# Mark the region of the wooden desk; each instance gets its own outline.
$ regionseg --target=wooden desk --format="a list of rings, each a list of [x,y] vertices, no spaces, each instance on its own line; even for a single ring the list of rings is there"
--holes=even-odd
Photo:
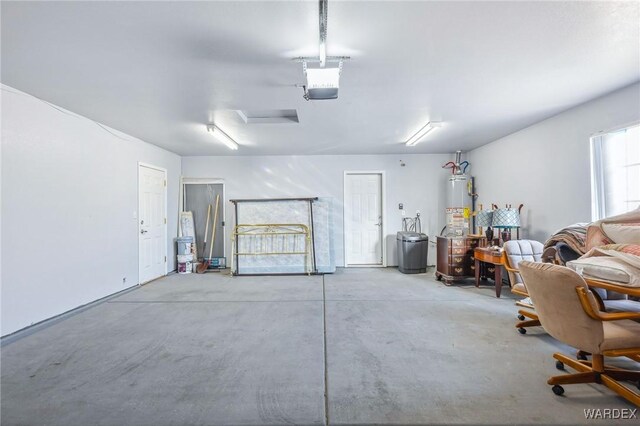
[[[495,285],[496,297],[500,297],[502,285],[502,269],[503,263],[501,253],[485,248],[474,248],[475,270],[475,283],[476,287],[479,287],[481,272],[481,262],[494,265],[495,269]]]

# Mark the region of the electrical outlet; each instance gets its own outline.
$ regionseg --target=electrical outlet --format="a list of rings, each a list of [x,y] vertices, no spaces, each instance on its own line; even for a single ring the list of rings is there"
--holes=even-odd
[[[399,203],[399,209],[402,210],[404,209],[403,203]]]
[[[401,215],[403,216],[407,215],[406,214],[405,210],[401,210]]]

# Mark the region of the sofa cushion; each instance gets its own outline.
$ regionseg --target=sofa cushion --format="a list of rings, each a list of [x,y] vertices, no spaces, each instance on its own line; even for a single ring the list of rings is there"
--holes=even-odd
[[[599,220],[590,224],[587,228],[585,246],[585,252],[595,247],[613,243],[609,237],[605,233],[602,226],[605,224],[629,224],[640,223],[640,206],[639,208],[623,214]]]
[[[583,258],[568,262],[566,266],[574,270],[586,278],[590,278],[612,282],[633,287],[640,286],[640,275],[638,269],[630,265],[623,260],[619,258],[604,256],[591,257]]]
[[[621,299],[616,300],[604,300],[603,302],[607,311],[610,312],[636,312],[640,313],[640,302],[635,301],[631,300]]]
[[[609,239],[615,243],[620,244],[640,244],[640,223],[626,223],[622,224],[608,223],[602,223],[602,229]]]

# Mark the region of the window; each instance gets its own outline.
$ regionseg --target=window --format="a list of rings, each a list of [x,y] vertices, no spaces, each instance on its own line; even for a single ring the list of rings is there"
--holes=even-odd
[[[592,215],[594,220],[627,212],[640,206],[640,125],[634,126],[611,132],[597,135],[591,138],[592,178]]]

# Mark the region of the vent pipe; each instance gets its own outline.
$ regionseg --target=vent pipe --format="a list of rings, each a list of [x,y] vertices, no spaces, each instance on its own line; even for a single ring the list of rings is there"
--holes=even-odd
[[[458,150],[455,154],[456,155],[455,159],[455,163],[458,168],[461,162],[461,155],[462,151]]]

